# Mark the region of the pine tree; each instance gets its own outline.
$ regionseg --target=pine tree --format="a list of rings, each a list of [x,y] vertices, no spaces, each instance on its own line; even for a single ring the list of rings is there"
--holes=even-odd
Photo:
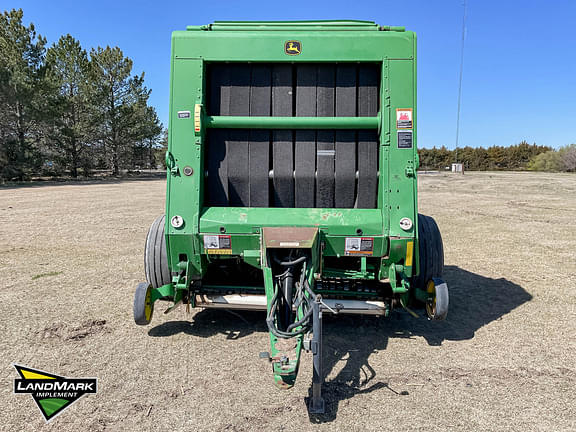
[[[133,145],[141,138],[142,107],[146,105],[150,91],[144,85],[144,74],[132,76],[132,60],[124,56],[120,48],[99,47],[91,51],[91,79],[93,87],[94,101],[99,131],[98,135],[102,144],[102,149],[113,175],[118,175],[121,168],[130,165]]]
[[[92,121],[92,110],[90,104],[89,60],[86,52],[81,46],[79,42],[69,34],[60,38],[47,52],[47,74],[49,82],[56,88],[56,98],[50,105],[52,113],[52,127],[48,139],[66,165],[70,170],[72,177],[77,177],[79,167],[89,165],[88,147],[93,134]]]
[[[39,147],[42,136],[41,126],[44,107],[44,60],[46,39],[36,33],[34,25],[24,26],[22,9],[12,10],[0,14],[0,137],[1,157],[6,164],[0,167],[0,176],[21,179],[33,168],[37,168],[42,162]]]
[[[154,108],[140,103],[135,108],[135,126],[134,135],[136,139],[133,148],[133,157],[132,166],[137,166],[142,168],[146,167],[151,168],[157,166],[156,155],[156,149],[160,146],[159,141],[163,132],[163,127],[159,120],[156,112]]]

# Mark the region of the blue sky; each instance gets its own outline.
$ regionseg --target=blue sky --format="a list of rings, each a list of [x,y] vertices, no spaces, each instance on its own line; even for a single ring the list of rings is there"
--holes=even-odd
[[[167,126],[171,30],[184,30],[187,25],[207,24],[219,20],[367,19],[383,25],[400,25],[418,33],[418,85],[419,145],[423,147],[442,146],[454,148],[463,2],[458,0],[341,1],[337,0],[307,1],[162,1],[58,1],[34,0],[30,1],[3,1],[1,10],[23,7],[25,22],[34,22],[38,31],[52,44],[63,34],[69,33],[78,39],[86,49],[98,46],[119,46],[134,62],[134,72],[146,72],[146,85],[152,90],[151,103],[157,110],[162,121]],[[576,142],[576,1],[570,0],[547,1],[527,0],[469,0],[465,52],[460,146],[510,145],[524,140],[554,147]]]

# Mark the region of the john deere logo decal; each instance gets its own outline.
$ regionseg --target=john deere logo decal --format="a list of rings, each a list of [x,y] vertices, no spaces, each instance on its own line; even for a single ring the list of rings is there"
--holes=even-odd
[[[285,42],[285,53],[289,55],[298,55],[301,53],[302,47],[301,42],[292,40],[290,41]]]
[[[97,378],[68,378],[52,374],[43,371],[13,364],[21,378],[15,379],[14,388],[14,394],[31,394],[47,423],[54,418],[84,395],[97,392]]]

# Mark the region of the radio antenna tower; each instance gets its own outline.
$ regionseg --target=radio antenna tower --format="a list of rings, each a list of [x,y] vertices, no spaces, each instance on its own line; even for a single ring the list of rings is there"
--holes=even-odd
[[[456,135],[455,152],[455,162],[458,163],[458,153],[459,139],[460,119],[461,105],[462,83],[463,72],[464,54],[466,27],[467,5],[467,0],[464,0],[462,27],[461,54],[459,76],[458,98],[457,109]]]

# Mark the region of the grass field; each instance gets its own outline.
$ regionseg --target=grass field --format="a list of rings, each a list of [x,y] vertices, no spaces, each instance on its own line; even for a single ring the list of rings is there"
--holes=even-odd
[[[183,307],[165,316],[157,309],[150,327],[137,327],[132,320],[132,295],[137,282],[144,280],[143,251],[146,232],[153,219],[163,212],[165,181],[155,180],[0,188],[0,351],[1,355],[0,430],[119,431],[205,430],[210,431],[407,430],[444,431],[568,431],[576,428],[576,175],[534,173],[468,173],[462,177],[442,174],[420,176],[420,212],[435,217],[443,234],[446,259],[446,278],[451,290],[450,311],[446,322],[432,322],[397,311],[388,319],[349,317],[325,320],[327,415],[309,419],[304,401],[311,383],[311,356],[304,355],[299,380],[290,392],[275,389],[269,364],[258,358],[258,352],[267,350],[268,340],[263,314],[194,310],[188,315]],[[30,396],[12,394],[15,373],[12,362],[70,377],[98,377],[99,394],[85,396],[47,426]]]

